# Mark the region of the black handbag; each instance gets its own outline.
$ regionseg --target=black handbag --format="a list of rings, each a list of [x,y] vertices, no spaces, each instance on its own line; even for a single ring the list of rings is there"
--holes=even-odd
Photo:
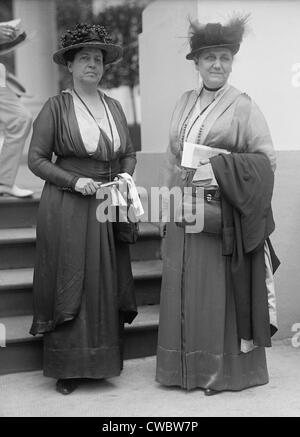
[[[218,234],[222,234],[222,209],[221,204],[220,193],[218,189],[204,189],[204,223],[203,232],[210,233]]]
[[[222,234],[222,212],[220,194],[219,190],[216,188],[208,188],[199,190],[200,187],[192,186],[190,191],[184,191],[181,204],[177,210],[175,221],[178,226],[186,228],[187,226],[191,227],[186,232],[193,233],[198,233],[202,232],[216,234]]]
[[[130,244],[134,244],[137,240],[139,235],[139,226],[138,222],[134,222],[130,220],[128,216],[127,215],[128,222],[119,220],[120,215],[119,212],[119,207],[117,207],[116,210],[116,220],[113,224],[113,228],[115,240],[119,242]]]

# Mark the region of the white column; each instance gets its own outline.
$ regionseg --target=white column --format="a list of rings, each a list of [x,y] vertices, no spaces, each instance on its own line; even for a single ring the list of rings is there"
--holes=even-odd
[[[36,32],[34,38],[30,42],[19,48],[15,51],[16,75],[29,93],[33,95],[33,99],[23,99],[24,102],[35,116],[42,104],[46,101],[48,97],[56,94],[58,90],[58,71],[57,67],[52,60],[52,54],[56,50],[57,44],[56,15],[56,4],[55,0],[13,0],[13,12],[14,18],[21,18],[24,29],[25,29],[29,35],[32,31]]]
[[[167,146],[170,118],[176,101],[184,91],[193,88],[197,85],[197,78],[194,67],[191,61],[187,61],[185,57],[189,50],[187,34],[189,25],[188,17],[197,18],[197,0],[158,0],[148,5],[143,14],[143,32],[139,38],[140,56],[141,109],[142,113],[142,152],[163,152]]]
[[[142,152],[138,153],[138,161],[136,171],[136,179],[138,184],[147,188],[158,185],[160,177],[160,166],[163,154],[167,148],[170,120],[176,102],[184,91],[197,87],[197,77],[193,63],[184,59],[189,50],[189,45],[187,36],[189,25],[189,17],[195,19],[198,15],[198,7],[197,0],[156,0],[143,11],[143,31],[139,39],[140,65],[141,111]]]

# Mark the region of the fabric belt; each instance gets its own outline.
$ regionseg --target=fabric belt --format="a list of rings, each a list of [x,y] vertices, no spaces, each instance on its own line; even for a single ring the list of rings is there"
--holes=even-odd
[[[58,157],[55,164],[61,168],[71,173],[75,176],[92,178],[97,181],[101,182],[105,182],[109,181],[115,177],[121,171],[119,159],[117,159],[110,161],[100,161],[95,159],[89,158],[67,157]]]

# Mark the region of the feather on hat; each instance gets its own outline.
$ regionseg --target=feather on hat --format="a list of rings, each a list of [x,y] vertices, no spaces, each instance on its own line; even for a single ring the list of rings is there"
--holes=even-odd
[[[205,48],[226,47],[230,49],[234,55],[237,53],[240,47],[243,37],[245,31],[245,27],[249,17],[249,14],[242,16],[236,16],[230,19],[227,24],[223,25],[220,23],[212,23],[202,24],[198,22],[191,22],[189,34],[190,42],[190,48],[191,50],[185,58],[189,60],[193,60],[195,55]]]

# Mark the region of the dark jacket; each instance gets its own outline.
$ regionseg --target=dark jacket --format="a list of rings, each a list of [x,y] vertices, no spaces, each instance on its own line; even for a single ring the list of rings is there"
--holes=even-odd
[[[226,271],[227,286],[233,289],[236,306],[238,334],[240,339],[253,340],[256,346],[271,346],[271,336],[276,330],[270,328],[267,291],[265,277],[264,243],[275,228],[271,206],[271,202],[274,183],[274,175],[269,160],[265,155],[257,153],[238,153],[240,154],[221,155],[211,158],[212,167],[221,192],[222,204],[223,234],[223,255],[228,257]],[[274,272],[278,266],[279,262],[270,244],[270,249]]]

